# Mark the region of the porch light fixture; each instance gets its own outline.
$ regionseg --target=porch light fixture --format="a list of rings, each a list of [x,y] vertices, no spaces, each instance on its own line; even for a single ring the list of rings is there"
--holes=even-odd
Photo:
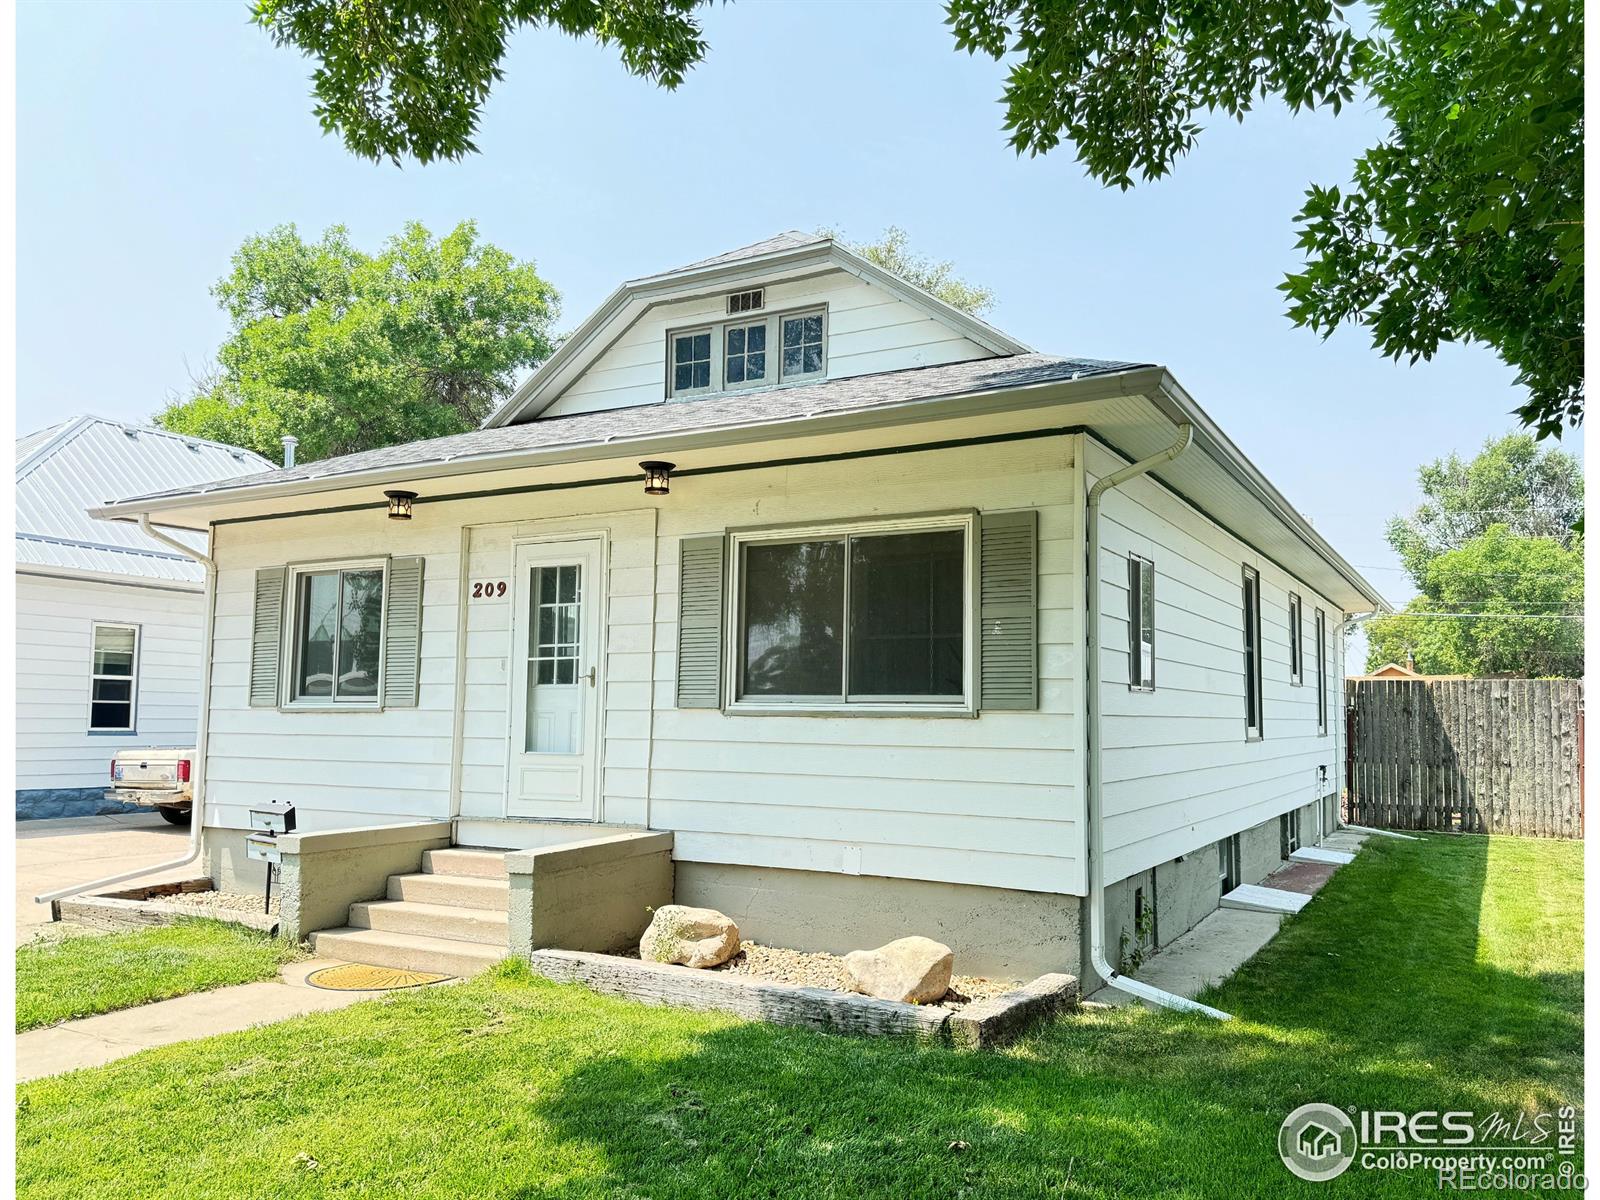
[[[417,497],[417,493],[407,491],[391,490],[384,493],[389,502],[388,513],[389,519],[407,521],[412,519],[412,504]]]
[[[675,464],[663,461],[651,460],[642,462],[638,465],[645,473],[645,494],[650,495],[669,495],[670,474],[675,468]]]

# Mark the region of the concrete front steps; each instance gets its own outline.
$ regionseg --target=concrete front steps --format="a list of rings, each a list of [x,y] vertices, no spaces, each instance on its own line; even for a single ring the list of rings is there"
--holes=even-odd
[[[309,937],[313,950],[320,956],[384,967],[470,976],[507,957],[509,888],[503,851],[452,848],[425,852],[422,873],[390,876],[386,899],[353,903],[346,927],[315,932]]]

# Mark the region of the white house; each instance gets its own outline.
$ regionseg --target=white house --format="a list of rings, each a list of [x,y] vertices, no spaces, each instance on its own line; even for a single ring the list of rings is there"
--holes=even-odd
[[[204,573],[199,564],[126,523],[95,519],[86,511],[114,496],[260,472],[273,464],[243,449],[82,415],[16,441],[17,817],[79,816],[124,806],[105,800],[109,759],[122,746],[191,745],[196,733],[201,662]],[[190,544],[203,547],[204,536],[181,533]]]
[[[1098,948],[1085,914],[1105,906],[1104,953],[1170,940],[1333,820],[1343,755],[1337,694],[1345,618],[1383,607],[1379,595],[1248,461],[1162,366],[1042,355],[825,239],[793,233],[621,286],[478,431],[194,487],[155,489],[101,510],[109,518],[149,517],[207,533],[217,573],[204,775],[206,856],[218,878],[243,877],[248,808],[264,799],[292,799],[303,831],[441,823],[457,846],[524,848],[626,827],[670,832],[675,898],[727,911],[758,942],[842,951],[918,931],[952,944],[960,970],[1078,970]],[[382,961],[383,938],[359,936],[382,905],[359,905],[340,952]]]

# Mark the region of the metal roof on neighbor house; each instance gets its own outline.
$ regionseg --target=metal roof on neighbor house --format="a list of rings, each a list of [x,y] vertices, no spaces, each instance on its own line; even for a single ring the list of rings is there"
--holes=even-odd
[[[272,464],[252,452],[214,442],[90,416],[80,416],[17,439],[15,548],[17,569],[71,575],[112,576],[171,583],[199,583],[203,574],[198,564],[145,535],[136,525],[92,518],[87,511],[128,492],[179,487],[263,470]],[[203,550],[204,536],[183,532],[174,536]]]

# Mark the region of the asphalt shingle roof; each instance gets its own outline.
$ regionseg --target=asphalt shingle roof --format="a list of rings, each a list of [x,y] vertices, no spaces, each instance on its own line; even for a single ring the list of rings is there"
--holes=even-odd
[[[818,234],[808,234],[792,229],[743,247],[738,248],[661,273],[670,274],[727,264],[776,252],[819,243],[829,240],[826,236]]]
[[[1025,354],[900,370],[688,401],[669,401],[534,420],[530,422],[398,445],[227,479],[212,484],[141,495],[130,499],[221,493],[231,489],[333,478],[341,475],[537,449],[571,448],[740,424],[756,427],[808,417],[967,394],[1002,391],[1030,385],[1130,370],[1149,364]]]

